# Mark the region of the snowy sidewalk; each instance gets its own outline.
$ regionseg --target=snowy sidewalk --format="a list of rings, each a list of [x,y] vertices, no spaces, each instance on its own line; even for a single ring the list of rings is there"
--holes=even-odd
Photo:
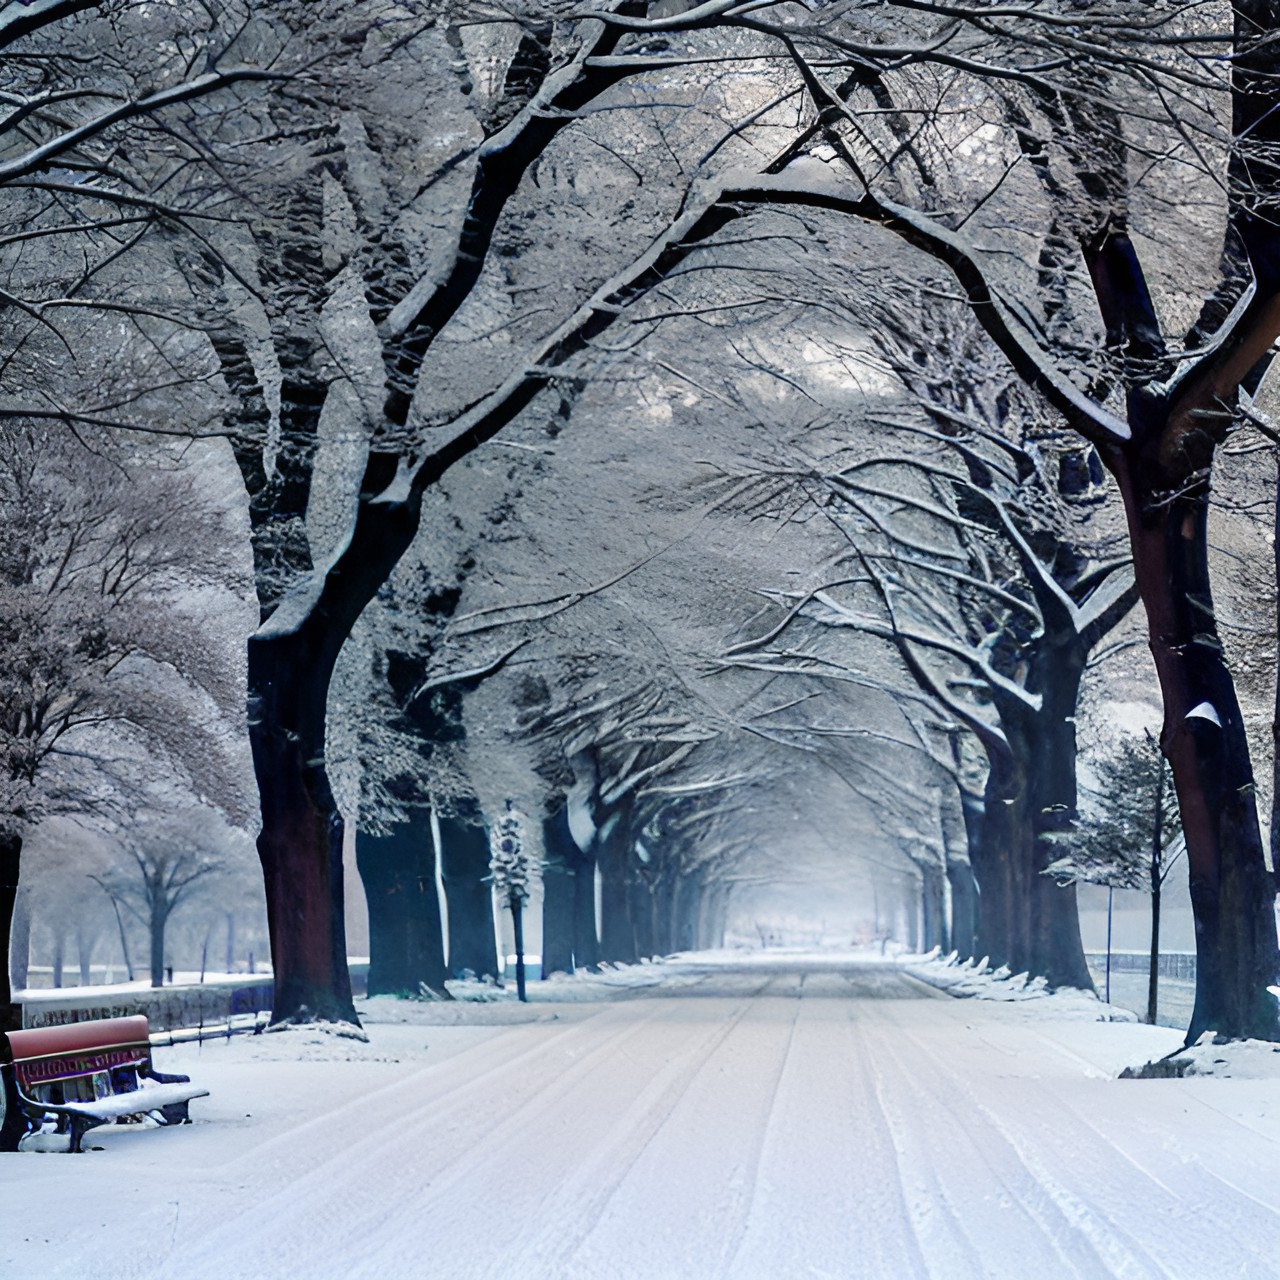
[[[89,1155],[0,1155],[0,1275],[114,1278],[491,1277],[495,1280],[740,1280],[1085,1277],[1272,1278],[1280,1274],[1280,1081],[1263,1080],[1116,1081],[1119,1068],[1169,1052],[1181,1037],[1168,1029],[1060,1018],[1034,1001],[1004,1005],[946,997],[887,965],[779,958],[765,964],[672,965],[670,984],[619,991],[626,999],[526,1006],[371,1002],[368,1045],[304,1030],[160,1052],[161,1069],[184,1069],[214,1094],[193,1108],[198,1123],[175,1131],[98,1130]]]

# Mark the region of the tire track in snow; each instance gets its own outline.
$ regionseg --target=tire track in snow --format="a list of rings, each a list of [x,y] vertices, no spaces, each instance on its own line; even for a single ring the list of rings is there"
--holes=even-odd
[[[1092,1135],[1091,1142],[1077,1144],[1077,1168],[1110,1204],[1141,1202],[1150,1218],[1165,1220],[1169,1234],[1179,1237],[1179,1266],[1184,1253],[1213,1258],[1220,1268],[1235,1267],[1237,1274],[1257,1280],[1275,1280],[1280,1252],[1280,1210],[1226,1176],[1176,1148],[1169,1133],[1158,1150],[1154,1148],[1156,1126],[1142,1126],[1136,1134],[1126,1129],[1122,1135],[1107,1131],[1072,1103],[1059,1097],[1055,1101],[1058,1114],[1067,1113],[1076,1126]],[[1152,1081],[1117,1084],[1118,1089],[1134,1089],[1136,1098],[1144,1088],[1180,1088],[1177,1082]],[[1149,1158],[1140,1160],[1126,1145],[1137,1136],[1148,1143]],[[1135,1186],[1117,1172],[1116,1159],[1151,1186]],[[1201,1219],[1197,1210],[1206,1199],[1213,1203],[1213,1216]],[[1232,1193],[1224,1198],[1205,1186],[1206,1178]],[[1268,1140],[1244,1124],[1240,1126],[1256,1141],[1265,1144]],[[1242,1153],[1238,1162],[1247,1168],[1249,1155]],[[1187,1092],[1186,1101],[1203,1101]],[[1165,1231],[1155,1231],[1154,1238],[1165,1238]],[[1236,1263],[1227,1256],[1238,1251]],[[1079,1056],[1067,1050],[1067,1056],[1076,1060]]]
[[[549,1085],[563,1093],[634,1039],[641,1038],[662,1010],[656,1006],[638,1017],[633,1006],[610,1006],[600,1014],[565,1027],[556,1034],[432,1094],[426,1104],[405,1114],[402,1094],[411,1085],[430,1090],[432,1067],[423,1068],[341,1108],[346,1117],[376,1109],[378,1101],[392,1101],[394,1114],[344,1144],[325,1133],[325,1157],[259,1200],[203,1234],[187,1225],[182,1250],[183,1278],[232,1274],[291,1277],[314,1265],[322,1275],[324,1261],[363,1233],[376,1231],[403,1208],[386,1194],[389,1157],[396,1168],[397,1185],[402,1185],[416,1163],[424,1163],[423,1184],[444,1173],[496,1129],[516,1126],[522,1100]],[[257,1231],[242,1232],[239,1224],[260,1221],[266,1215],[274,1220],[273,1247],[278,1261],[254,1257],[235,1265],[240,1239],[246,1234],[260,1241]],[[478,1055],[491,1058],[510,1037],[499,1035],[438,1065],[435,1070],[455,1074]],[[293,1129],[263,1146],[292,1148],[295,1165],[298,1134],[327,1125],[334,1112]],[[567,1044],[586,1036],[595,1042],[566,1066],[562,1061]],[[144,1273],[164,1277],[174,1274],[166,1258]],[[485,1105],[494,1094],[517,1104],[513,1110]],[[259,1147],[235,1163],[258,1164]],[[528,1034],[544,1024],[531,1023],[512,1028]],[[423,1145],[428,1134],[440,1144],[430,1152]],[[454,1149],[442,1157],[439,1148],[451,1145]]]
[[[744,1229],[753,1196],[762,1143],[801,1001],[777,988],[792,985],[798,994],[805,975],[766,975],[761,993],[748,1003],[746,1014],[700,1071],[689,1080],[667,1118],[612,1189],[590,1233],[582,1239],[553,1280],[591,1280],[623,1274],[630,1280],[671,1280],[675,1277],[709,1277],[722,1274]],[[625,1274],[616,1269],[621,1258],[627,1259]]]
[[[462,1074],[462,1079],[432,1093],[433,1099],[442,1101],[495,1071],[553,1051],[562,1040],[575,1034],[577,1030],[612,1011],[611,1005],[581,1020],[560,1025],[549,1039],[542,1039],[512,1058],[506,1057],[502,1049],[510,1039],[528,1038],[530,1027],[549,1025],[541,1021],[514,1024],[439,1062],[428,1062],[378,1088],[358,1095],[322,1114],[305,1120],[280,1135],[249,1147],[222,1168],[234,1177],[242,1166],[257,1166],[280,1150],[290,1158],[299,1144],[322,1130],[328,1140],[347,1137],[342,1131],[349,1124],[358,1138],[365,1139],[376,1136],[369,1130],[368,1113],[390,1103],[388,1110],[397,1111],[399,1099],[407,1089],[428,1085],[432,1076]],[[382,1132],[393,1133],[399,1124],[398,1119],[384,1122]],[[432,1024],[424,1024],[423,1029],[428,1034]],[[484,1066],[498,1058],[497,1066]]]
[[[509,1280],[511,1258],[519,1258],[522,1277],[562,1277],[575,1251],[603,1216],[612,1197],[725,1042],[752,1010],[751,1001],[770,983],[767,977],[751,993],[743,995],[741,1005],[722,1022],[709,1024],[710,1030],[694,1049],[668,1060],[620,1115],[583,1161],[544,1198],[553,1202],[546,1207],[560,1210],[552,1216],[539,1207],[530,1214],[531,1221],[511,1243],[507,1253],[485,1272],[494,1280]]]
[[[887,1138],[885,1166],[896,1171],[899,1195],[911,1228],[922,1274],[931,1277],[987,1275],[972,1237],[972,1226],[939,1170],[939,1152],[945,1149],[946,1126],[939,1123],[937,1099],[914,1084],[909,1071],[903,1072],[900,1059],[894,1059],[895,1072],[885,1072],[886,1047],[870,1010],[863,1010],[863,1018],[851,1023],[852,1057],[862,1078],[868,1102],[867,1111],[878,1119]]]
[[[1026,1061],[1026,1043],[1049,1048],[1053,1057],[1077,1068],[1082,1078],[1065,1080],[1051,1096],[1038,1077],[1015,1076],[985,1113],[1017,1116],[1029,1151],[1070,1152],[1070,1160],[1054,1161],[1053,1177],[1069,1176],[1093,1215],[1143,1256],[1158,1275],[1183,1276],[1188,1257],[1212,1259],[1216,1275],[1235,1275],[1252,1280],[1275,1280],[1280,1252],[1280,1210],[1201,1161],[1240,1169],[1242,1176],[1271,1157],[1272,1137],[1232,1119],[1256,1145],[1251,1153],[1216,1127],[1191,1140],[1168,1106],[1156,1104],[1155,1092],[1186,1089],[1180,1082],[1120,1082],[1058,1037],[1025,1022],[981,1017],[982,1006],[953,1005],[949,1020],[968,1031],[968,1043],[999,1054],[1013,1066]],[[913,1043],[918,1060],[935,1056],[917,1031],[901,1026],[907,1010],[899,1009],[895,1018],[904,1042]],[[969,1097],[988,1064],[984,1061],[975,1075],[967,1075],[949,1061],[944,1065]],[[1232,1196],[1218,1196],[1205,1180],[1227,1187]],[[1132,1099],[1137,1107],[1116,1106],[1118,1098]],[[1193,1092],[1184,1092],[1185,1102],[1204,1101]],[[1078,1103],[1091,1102],[1093,1114],[1084,1112]],[[1212,1203],[1212,1215],[1199,1212]],[[1187,1158],[1188,1141],[1196,1155]],[[949,1036],[948,1044],[964,1046]]]
[[[891,1155],[886,1133],[867,1112],[867,1092],[855,1066],[853,1008],[839,975],[822,975],[827,981],[811,982],[806,989],[779,1082],[766,1141],[762,1144],[756,1190],[745,1230],[726,1274],[743,1279],[805,1276],[841,1280],[851,1276],[908,1279],[926,1274],[910,1230],[902,1231],[906,1204],[881,1175],[881,1166]]]
[[[885,1021],[893,1034],[882,1037],[882,1052],[897,1065],[899,1076],[923,1106],[931,1106],[935,1125],[946,1125],[966,1137],[976,1156],[989,1168],[1021,1211],[1037,1225],[1046,1244],[1070,1273],[1086,1280],[1114,1277],[1118,1280],[1168,1280],[1171,1274],[1150,1253],[1114,1220],[1102,1217],[1088,1202],[1075,1194],[1034,1151],[1031,1144],[977,1097],[963,1074],[937,1056],[886,1010]],[[1035,1266],[1022,1254],[1010,1276],[1023,1277]],[[1048,1149],[1067,1147],[1059,1125],[1054,1124]],[[916,1046],[909,1058],[903,1047],[907,1042]],[[950,1096],[951,1105],[939,1105],[938,1099]],[[1056,1109],[1056,1099],[1045,1100]],[[986,1128],[975,1123],[981,1116]]]

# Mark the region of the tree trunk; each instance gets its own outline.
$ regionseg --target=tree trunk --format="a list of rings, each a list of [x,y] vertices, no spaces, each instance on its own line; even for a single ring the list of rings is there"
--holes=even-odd
[[[377,837],[357,832],[356,860],[369,908],[370,954],[368,993],[419,996],[424,988],[436,993],[445,993],[446,966],[436,879],[435,854],[428,809],[415,809],[409,822],[399,825],[389,836]]]
[[[542,929],[542,977],[544,981],[554,972],[574,973],[574,903],[576,879],[574,864],[578,852],[568,828],[567,810],[562,804],[553,814],[544,817],[542,826],[544,847]]]
[[[963,959],[975,955],[975,941],[978,905],[978,889],[972,868],[968,862],[958,858],[948,861],[946,874],[951,887],[951,906],[950,945]]]
[[[673,890],[673,952],[683,952],[695,949],[697,920],[700,913],[699,902],[702,890],[698,880],[691,876],[682,876],[677,880]]]
[[[149,920],[149,938],[150,984],[152,988],[161,988],[164,984],[164,950],[168,911],[166,907],[160,903],[155,903],[152,908]]]
[[[61,989],[64,984],[64,968],[66,933],[64,927],[60,926],[53,929],[52,986],[56,989]]]
[[[902,906],[903,920],[905,928],[905,943],[908,951],[914,954],[920,953],[920,901],[918,893],[913,893],[909,887],[904,891],[900,901]]]
[[[523,930],[523,903],[519,898],[514,896],[508,901],[512,917],[516,962],[517,995],[520,1002],[527,1002]]]
[[[945,949],[947,945],[947,935],[944,908],[943,872],[941,866],[929,866],[921,868],[922,934],[921,945],[926,953],[936,947]]]
[[[633,925],[634,949],[638,958],[651,957],[655,954],[654,936],[655,932],[655,907],[654,890],[651,881],[637,872],[632,877],[629,896],[630,916]]]
[[[0,975],[0,1088],[3,1092],[4,1113],[0,1128],[0,1151],[8,1152],[17,1151],[17,1142],[27,1128],[18,1104],[9,1043],[3,1032],[21,1029],[21,1008],[13,1002],[13,989],[10,984],[9,966],[6,962]],[[22,836],[14,832],[0,831],[0,935],[3,939],[6,959],[10,954],[11,937],[20,876]]]
[[[19,892],[22,840],[21,834],[0,832],[0,935],[3,939],[7,962],[0,978],[0,1033],[7,1029],[19,1029],[20,1021],[9,1027],[3,1019],[16,1013],[12,993],[28,986],[31,920],[28,896]]]
[[[478,804],[473,798],[454,801],[459,816],[439,816],[441,875],[444,884],[449,923],[448,973],[457,979],[467,970],[478,977],[498,978],[498,968],[492,891],[488,882],[490,853],[487,833]]]
[[[3,939],[6,962],[10,956],[14,932],[14,918],[18,895],[23,839],[19,833],[0,830],[0,935]],[[0,1032],[21,1029],[20,1010],[13,1002],[13,988],[10,981],[10,965],[7,961],[0,976]]]
[[[90,986],[92,981],[92,969],[91,958],[96,935],[91,935],[83,930],[77,930],[76,940],[80,982],[80,986]]]
[[[628,850],[623,839],[616,832],[599,846],[598,856],[601,875],[600,930],[600,953],[603,960],[613,963],[635,963],[637,959],[634,928],[631,916],[630,884],[626,864]]]
[[[1017,961],[1026,950],[1019,942],[1020,923],[1017,903],[1024,898],[1018,891],[1015,849],[1030,842],[1020,837],[1023,783],[1014,776],[1010,763],[992,760],[981,806],[981,832],[976,843],[971,844],[970,858],[979,889],[979,908],[976,951],[995,967],[1006,965],[1017,972]]]
[[[723,885],[716,883],[705,886],[697,901],[697,913],[694,943],[694,948],[698,950],[716,949],[723,944],[724,919],[727,891]]]
[[[666,865],[659,876],[654,896],[653,925],[653,937],[654,955],[663,956],[671,954],[675,948],[673,940],[674,934],[675,899],[675,877],[669,865]]]
[[[1157,490],[1170,423],[1142,421],[1156,411],[1134,396],[1129,409],[1136,439],[1149,441],[1135,459],[1115,448],[1106,457],[1124,497],[1137,580],[1147,614],[1150,644],[1165,704],[1160,746],[1171,765],[1185,835],[1197,945],[1196,993],[1188,1043],[1209,1029],[1231,1038],[1280,1039],[1277,1002],[1267,989],[1280,972],[1271,875],[1266,866],[1254,798],[1254,783],[1242,716],[1216,631],[1207,559],[1207,486],[1201,482],[1174,485],[1175,497]]]
[[[262,826],[257,844],[263,872],[274,975],[273,1022],[317,1019],[357,1023],[346,956],[343,880],[343,822],[335,803],[324,767],[325,712],[332,664],[343,639],[322,635],[323,622],[313,616],[297,631],[273,634],[270,623],[249,641],[250,738],[262,809]]]
[[[1026,756],[1030,792],[1029,815],[1033,844],[1027,852],[1031,862],[1028,884],[1031,896],[1031,973],[1044,976],[1051,986],[1095,990],[1081,941],[1076,885],[1061,885],[1043,872],[1063,851],[1054,841],[1072,831],[1078,817],[1076,714],[1090,640],[1073,627],[1056,632],[1048,622],[1036,649],[1028,690],[1041,696],[1041,704],[1021,731],[1021,748]]]
[[[596,864],[592,854],[579,852],[574,863],[573,945],[574,961],[576,968],[596,968],[601,960],[600,940],[597,919],[596,890]]]

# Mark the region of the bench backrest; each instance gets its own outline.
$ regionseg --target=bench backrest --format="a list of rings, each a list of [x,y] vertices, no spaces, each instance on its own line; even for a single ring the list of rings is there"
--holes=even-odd
[[[145,1014],[127,1017],[98,1020],[7,1033],[19,1086],[28,1094],[35,1088],[142,1065],[150,1062],[149,1024]]]

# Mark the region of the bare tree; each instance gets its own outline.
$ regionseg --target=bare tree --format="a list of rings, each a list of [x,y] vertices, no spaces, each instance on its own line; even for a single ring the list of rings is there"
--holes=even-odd
[[[149,943],[149,966],[151,987],[158,988],[165,984],[166,932],[173,913],[188,901],[223,867],[219,851],[206,846],[209,824],[191,826],[185,822],[181,828],[174,824],[148,831],[139,827],[125,833],[125,849],[133,864],[133,872],[92,877],[119,910],[121,906],[146,927]]]

